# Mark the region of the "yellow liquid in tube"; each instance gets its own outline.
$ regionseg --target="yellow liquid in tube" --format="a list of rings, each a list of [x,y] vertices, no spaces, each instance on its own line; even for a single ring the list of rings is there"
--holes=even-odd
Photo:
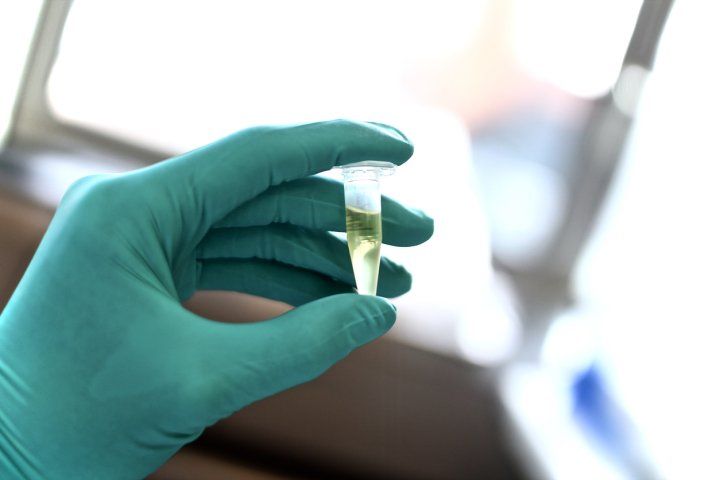
[[[368,295],[376,295],[380,260],[380,250],[382,239],[381,212],[372,212],[346,206],[346,224],[348,244],[358,293]]]

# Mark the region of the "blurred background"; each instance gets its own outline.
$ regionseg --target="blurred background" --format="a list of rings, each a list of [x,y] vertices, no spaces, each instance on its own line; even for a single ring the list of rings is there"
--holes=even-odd
[[[720,71],[714,46],[720,45],[720,6],[703,0],[600,0],[290,1],[153,1],[27,0],[0,4],[0,308],[12,293],[65,189],[75,179],[92,173],[125,171],[181,153],[251,125],[314,121],[342,117],[385,122],[401,128],[416,144],[416,156],[384,184],[385,193],[433,215],[437,235],[416,249],[387,248],[383,252],[407,265],[414,274],[414,291],[397,301],[400,317],[389,337],[361,349],[318,380],[267,399],[214,426],[154,475],[153,479],[290,479],[303,478],[474,479],[675,479],[720,477],[713,446],[720,431],[720,393],[715,366],[720,364],[719,219],[720,161],[715,143],[720,97]],[[222,321],[257,320],[283,311],[288,306],[229,292],[206,292],[192,299],[187,306]]]

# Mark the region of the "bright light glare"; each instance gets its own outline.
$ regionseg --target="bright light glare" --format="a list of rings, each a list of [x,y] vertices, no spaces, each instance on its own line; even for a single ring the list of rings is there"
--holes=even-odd
[[[720,231],[717,208],[720,203],[720,165],[717,160],[717,113],[720,108],[720,71],[716,67],[714,46],[720,44],[720,32],[716,27],[720,9],[714,2],[675,2],[660,48],[655,72],[651,74],[638,110],[638,121],[630,149],[593,240],[582,261],[577,280],[580,297],[602,310],[602,336],[603,368],[616,396],[633,418],[662,473],[662,479],[720,478],[720,467],[716,459],[717,433],[720,429],[720,391],[717,380],[717,367],[720,363],[720,306],[717,277],[720,270]]]
[[[277,0],[245,2],[215,0],[203,2],[166,0],[149,2],[137,0],[105,2],[78,0],[73,4],[49,86],[50,105],[62,118],[164,149],[182,151],[201,145],[244,127],[260,124],[293,123],[340,117],[379,119],[404,107],[408,100],[407,88],[402,85],[404,69],[416,58],[453,53],[471,39],[482,13],[484,1],[459,0],[428,2],[370,0],[358,3],[323,0]]]
[[[474,295],[465,301],[466,305],[462,312],[456,332],[458,345],[462,354],[467,360],[480,365],[489,365],[500,364],[510,359],[520,345],[522,330],[519,319],[504,284],[496,282],[489,294],[481,295]]]
[[[407,266],[413,274],[412,292],[394,301],[398,305],[399,319],[391,334],[425,348],[452,355],[458,353],[457,323],[467,319],[476,321],[477,335],[483,335],[486,342],[474,351],[477,356],[496,358],[497,345],[507,344],[507,319],[498,315],[486,316],[489,298],[492,294],[489,237],[483,209],[475,190],[470,153],[470,142],[466,128],[451,115],[433,110],[421,109],[408,111],[406,116],[387,118],[392,123],[402,125],[405,132],[414,140],[416,152],[411,161],[399,168],[396,174],[383,182],[383,189],[387,194],[426,211],[435,219],[435,233],[427,243],[415,248],[406,248],[383,246],[383,254]]]
[[[615,86],[612,97],[615,104],[623,113],[629,116],[633,116],[635,112],[645,81],[649,73],[647,69],[638,65],[628,65],[623,67]]]
[[[513,266],[531,265],[539,260],[553,239],[566,206],[567,188],[563,179],[557,171],[543,164],[508,158],[484,166],[483,176],[481,180],[484,197],[488,199],[487,211],[491,228],[492,241],[495,253],[507,263]]]
[[[587,97],[598,96],[608,91],[617,77],[632,31],[641,4],[641,0],[516,0],[515,50],[520,64],[532,75],[577,95]]]
[[[598,326],[593,315],[586,311],[570,311],[555,319],[548,331],[542,345],[541,354],[541,362],[546,367],[565,374],[571,378],[586,370],[596,358],[599,347],[597,337]]]

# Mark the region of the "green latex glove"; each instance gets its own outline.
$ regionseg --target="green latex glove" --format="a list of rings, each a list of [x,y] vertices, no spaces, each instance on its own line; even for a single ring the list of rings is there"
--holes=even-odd
[[[395,309],[384,299],[352,294],[353,277],[346,245],[327,231],[344,231],[343,191],[341,183],[307,176],[342,164],[369,159],[404,163],[414,148],[400,132],[382,125],[336,121],[288,127],[249,129],[173,159],[128,174],[83,178],[67,192],[28,270],[0,318],[0,478],[87,479],[138,479],[155,470],[183,445],[198,437],[205,427],[255,401],[314,378],[357,347],[383,334],[394,323]],[[244,291],[301,306],[277,318],[252,324],[226,324],[204,319],[184,309],[180,303],[200,288]],[[432,219],[384,198],[384,241],[404,247],[421,243],[432,235]],[[398,296],[410,289],[410,275],[400,266],[382,259],[379,293],[384,296]]]

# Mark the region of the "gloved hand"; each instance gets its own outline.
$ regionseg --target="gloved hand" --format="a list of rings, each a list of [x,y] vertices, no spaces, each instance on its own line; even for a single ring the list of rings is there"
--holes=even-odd
[[[382,125],[336,121],[288,127],[249,129],[170,160],[128,174],[90,177],[77,182],[66,194],[30,266],[0,318],[0,478],[85,479],[138,479],[155,470],[184,444],[198,437],[205,427],[255,401],[318,376],[357,347],[383,334],[394,323],[395,309],[384,299],[352,294],[353,277],[346,245],[328,232],[345,230],[342,184],[309,175],[343,164],[372,158],[402,164],[414,150],[402,133]],[[225,324],[202,318],[184,309],[180,303],[199,289],[243,291],[302,306],[271,320],[249,324]],[[384,241],[405,247],[423,242],[433,233],[432,219],[384,198]],[[400,266],[384,258],[381,265],[379,295],[396,297],[410,289],[410,275]]]

